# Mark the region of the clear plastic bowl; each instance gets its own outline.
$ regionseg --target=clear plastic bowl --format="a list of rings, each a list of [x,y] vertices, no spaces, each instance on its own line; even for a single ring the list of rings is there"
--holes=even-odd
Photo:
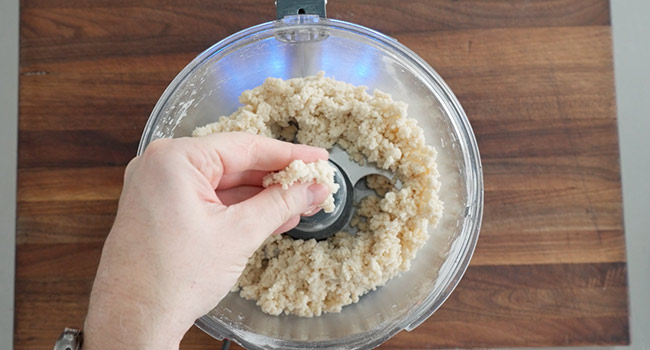
[[[393,39],[370,29],[346,22],[304,15],[298,15],[248,28],[225,39],[206,50],[185,67],[167,88],[153,110],[143,133],[138,154],[154,139],[189,136],[194,128],[217,120],[218,116],[231,114],[239,105],[238,97],[243,91],[260,85],[267,77],[290,78],[312,75],[324,70],[326,76],[390,93],[394,99],[409,103],[408,112],[425,131],[426,142],[438,150],[438,164],[442,185],[440,196],[445,204],[443,218],[436,228],[430,227],[430,238],[412,263],[412,269],[391,280],[384,286],[363,296],[358,303],[344,307],[341,313],[326,314],[312,318],[266,315],[252,301],[244,300],[236,293],[231,293],[211,312],[195,322],[198,327],[217,339],[228,338],[250,349],[374,348],[402,330],[411,331],[437,310],[452,292],[468,266],[478,238],[483,206],[483,185],[480,158],[475,138],[465,114],[457,99],[439,75],[419,56]]]

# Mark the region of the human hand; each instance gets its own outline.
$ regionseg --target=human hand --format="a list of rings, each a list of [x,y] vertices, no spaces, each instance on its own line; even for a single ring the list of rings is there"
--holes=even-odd
[[[224,297],[236,282],[248,259],[270,234],[289,230],[297,224],[301,213],[310,211],[327,198],[329,192],[323,185],[297,184],[285,191],[278,185],[263,189],[261,185],[264,174],[282,169],[295,159],[311,162],[329,157],[326,150],[309,146],[292,144],[245,133],[221,133],[198,138],[165,139],[152,142],[143,154],[130,162],[125,172],[124,185],[115,222],[106,240],[91,295],[89,309],[85,325],[85,348],[90,350],[111,348],[164,349],[178,348],[180,340],[196,319],[207,313]]]

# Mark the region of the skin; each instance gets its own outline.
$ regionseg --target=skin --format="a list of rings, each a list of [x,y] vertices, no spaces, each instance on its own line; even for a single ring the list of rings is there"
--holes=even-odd
[[[286,231],[296,226],[302,213],[313,213],[315,208],[326,199],[328,192],[323,185],[297,184],[286,190],[277,185],[265,189],[261,187],[262,177],[269,172],[283,169],[292,161],[298,159],[308,162],[329,158],[325,149],[288,143],[245,133],[222,133],[199,138],[164,139],[152,142],[142,156],[134,158],[127,167],[115,222],[106,240],[91,294],[89,308],[84,329],[85,336],[84,349],[178,349],[181,339],[196,319],[210,311],[234,286],[248,259],[269,235]]]

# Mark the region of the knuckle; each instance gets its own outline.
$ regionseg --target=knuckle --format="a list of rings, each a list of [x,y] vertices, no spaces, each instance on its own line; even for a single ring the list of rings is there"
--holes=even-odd
[[[178,152],[174,151],[175,146],[173,144],[176,140],[168,139],[160,139],[154,141],[148,145],[139,160],[141,171],[153,176],[162,177],[168,176],[168,174],[176,172],[178,163],[177,163]]]
[[[259,154],[260,149],[259,140],[258,138],[248,137],[244,138],[245,145],[246,159],[251,160],[256,158]]]
[[[153,157],[158,157],[167,153],[170,147],[171,139],[158,139],[151,142],[147,147],[143,153],[143,156],[148,158]]]
[[[282,222],[286,222],[288,220],[293,216],[294,216],[293,211],[294,206],[295,208],[295,199],[290,195],[289,191],[281,190],[275,192],[277,193],[275,203],[278,212],[278,216]]]
[[[126,179],[130,177],[137,167],[137,165],[139,157],[134,157],[136,158],[131,159],[127,165],[124,172],[124,179],[126,182]]]

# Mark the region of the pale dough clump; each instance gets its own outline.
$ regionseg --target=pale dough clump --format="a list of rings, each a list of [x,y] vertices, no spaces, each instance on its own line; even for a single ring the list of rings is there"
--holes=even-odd
[[[320,160],[310,163],[305,163],[301,160],[294,160],[284,169],[280,171],[266,175],[263,180],[263,186],[267,187],[273,184],[281,184],[283,189],[287,189],[296,182],[304,183],[313,182],[325,185],[331,194],[326,199],[319,207],[327,213],[333,212],[335,208],[333,194],[339,190],[339,185],[334,182],[334,169],[326,160]]]
[[[269,78],[261,86],[243,92],[239,99],[243,106],[229,116],[220,117],[219,121],[196,129],[193,135],[198,136],[225,131],[246,131],[271,137],[327,148],[337,144],[344,149],[358,162],[370,161],[396,173],[403,186],[399,189],[383,180],[368,179],[368,186],[375,189],[378,195],[366,197],[359,205],[351,224],[359,230],[353,234],[341,232],[323,241],[297,240],[285,235],[272,235],[250,259],[236,286],[242,297],[255,300],[264,312],[275,315],[284,313],[310,317],[326,312],[339,312],[343,306],[359,301],[360,296],[383,285],[397,274],[410,268],[410,262],[428,238],[428,225],[436,225],[442,214],[443,206],[437,194],[440,186],[435,162],[436,152],[432,147],[426,145],[422,130],[415,120],[407,117],[405,103],[393,101],[390,95],[379,91],[369,95],[364,88],[327,78],[321,73],[315,76],[285,80]]]

